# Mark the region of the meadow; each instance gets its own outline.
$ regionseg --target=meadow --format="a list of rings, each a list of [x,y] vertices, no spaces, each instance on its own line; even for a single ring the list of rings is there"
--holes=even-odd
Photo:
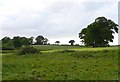
[[[42,53],[36,54],[31,54],[21,55],[17,55],[17,51],[3,51],[2,58],[2,79],[5,80],[118,80],[118,47],[106,47],[96,48],[88,47],[70,46],[66,46],[48,45],[42,45],[38,46],[32,46],[38,49]]]

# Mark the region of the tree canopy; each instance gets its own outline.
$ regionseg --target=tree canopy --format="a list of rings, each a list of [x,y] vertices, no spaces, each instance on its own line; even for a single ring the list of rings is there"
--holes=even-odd
[[[114,36],[113,35],[115,32],[118,33],[118,25],[116,24],[111,20],[104,17],[99,17],[94,20],[96,21],[87,26],[87,28],[83,28],[81,32],[79,34],[79,38],[83,40],[81,41],[87,46],[99,47],[100,46],[108,46],[109,44],[109,42],[113,42]]]

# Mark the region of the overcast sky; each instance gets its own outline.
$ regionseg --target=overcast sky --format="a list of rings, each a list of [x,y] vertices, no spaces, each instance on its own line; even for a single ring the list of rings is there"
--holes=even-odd
[[[4,36],[8,36],[12,38],[14,36],[22,36],[31,37],[31,36],[35,37],[39,35],[43,35],[44,37],[48,38],[50,43],[54,43],[57,39],[58,40],[62,43],[67,44],[69,40],[73,40],[72,39],[76,41],[76,44],[80,43],[80,38],[79,40],[78,34],[81,30],[91,23],[94,22],[95,19],[100,16],[104,16],[109,19],[113,20],[114,22],[118,24],[118,1],[120,0],[0,0],[0,23],[1,33],[2,33],[0,38],[3,38]],[[118,43],[118,37],[116,33],[115,38],[113,45]]]

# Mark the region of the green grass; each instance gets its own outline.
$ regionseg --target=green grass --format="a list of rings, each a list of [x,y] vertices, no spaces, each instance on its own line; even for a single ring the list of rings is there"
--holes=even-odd
[[[38,49],[43,51],[54,50],[67,49],[77,49],[81,47],[77,46],[70,46],[58,45],[34,45],[33,47],[37,48]]]
[[[2,61],[3,63],[2,76],[3,74],[3,80],[114,80],[118,79],[118,52],[117,47],[112,47],[94,48],[87,48],[75,46],[33,46],[41,50],[42,48],[43,52],[40,54],[30,54],[19,56],[18,55],[14,53],[9,55],[3,55]]]

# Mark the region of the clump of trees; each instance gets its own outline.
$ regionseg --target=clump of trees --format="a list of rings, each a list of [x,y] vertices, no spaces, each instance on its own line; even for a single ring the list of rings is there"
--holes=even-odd
[[[47,45],[48,43],[47,44],[48,40],[49,39],[42,37],[44,36],[39,35],[41,36],[37,36],[35,39],[35,43],[33,40],[34,40],[34,37],[29,37],[31,38],[24,37],[16,36],[11,39],[9,38],[11,37],[7,37],[7,36],[1,39],[2,43],[2,49],[5,50],[11,50],[21,48],[23,46],[37,45]]]
[[[104,46],[109,46],[109,42],[113,42],[114,36],[113,35],[115,32],[118,33],[118,25],[116,24],[111,20],[104,17],[98,17],[94,22],[87,26],[87,28],[82,29],[82,30],[79,34],[79,38],[82,39],[82,43],[83,43],[87,46],[99,47]]]
[[[11,50],[15,49],[15,48],[13,44],[13,40],[8,37],[3,37],[5,38],[2,38],[1,42],[2,40],[2,49],[5,50]]]

